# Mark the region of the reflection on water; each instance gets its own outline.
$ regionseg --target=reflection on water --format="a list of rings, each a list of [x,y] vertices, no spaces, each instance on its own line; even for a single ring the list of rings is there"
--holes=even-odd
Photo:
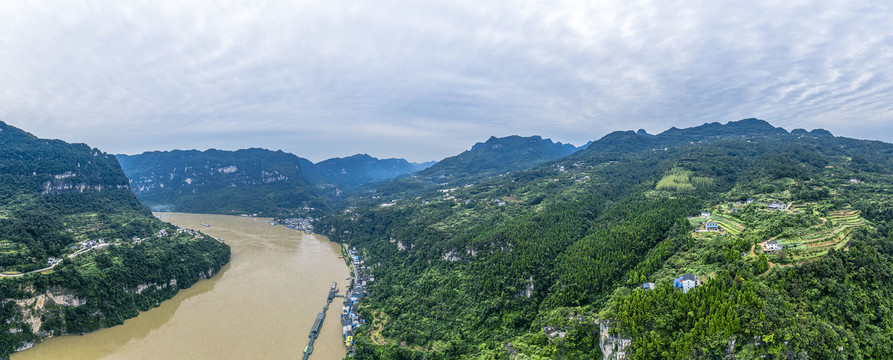
[[[343,293],[348,270],[341,259],[338,245],[318,236],[306,234],[279,226],[271,226],[261,219],[214,215],[158,213],[159,218],[180,226],[198,229],[212,236],[223,238],[232,248],[232,260],[214,278],[201,281],[177,294],[174,298],[118,326],[81,336],[67,336],[49,339],[29,350],[14,354],[12,360],[39,359],[299,359],[307,340],[307,335],[315,317],[322,307],[332,281],[338,281]],[[316,342],[312,360],[339,359],[346,355],[341,339],[338,315],[340,302],[336,300],[330,310],[320,338]]]

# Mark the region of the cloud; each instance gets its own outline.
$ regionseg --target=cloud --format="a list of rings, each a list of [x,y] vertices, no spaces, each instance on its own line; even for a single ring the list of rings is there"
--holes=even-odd
[[[893,61],[893,8],[881,2],[763,2],[557,1],[443,1],[409,2],[386,0],[372,2],[332,1],[164,1],[0,2],[0,85],[0,119],[42,136],[88,143],[107,151],[132,153],[153,149],[258,146],[289,151],[316,160],[360,152],[419,161],[453,155],[492,135],[535,134],[579,145],[614,130],[644,128],[655,133],[669,127],[759,117],[790,129],[822,127],[842,135],[893,141],[893,90],[888,67]]]

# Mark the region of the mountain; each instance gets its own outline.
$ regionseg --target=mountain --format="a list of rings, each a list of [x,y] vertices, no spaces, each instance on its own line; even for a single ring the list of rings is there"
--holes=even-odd
[[[118,324],[158,304],[202,278],[213,276],[229,259],[229,247],[202,234],[179,234],[176,228],[153,217],[131,192],[127,180],[115,157],[83,144],[71,144],[57,140],[41,139],[0,121],[0,262],[0,358],[4,358],[17,349],[28,347],[48,336],[83,333]],[[144,291],[135,290],[146,284],[160,284]]]
[[[515,135],[501,138],[491,137],[486,141],[477,143],[469,150],[465,151],[458,155],[446,158],[426,169],[419,172],[418,176],[448,180],[469,175],[476,177],[492,175],[529,168],[538,164],[565,156],[574,152],[578,149],[570,144],[555,143],[548,139],[543,139],[539,136],[523,137]]]
[[[270,216],[295,211],[305,207],[319,208],[328,206],[328,200],[304,177],[304,167],[313,165],[308,160],[280,151],[253,148],[235,151],[211,150],[203,151],[191,150],[157,151],[134,155],[118,155],[121,166],[131,182],[131,187],[139,199],[154,210],[228,214],[257,213]]]
[[[893,144],[836,137],[822,130],[789,132],[760,120],[748,119],[724,124],[712,123],[685,129],[671,129],[656,135],[631,131],[613,132],[572,154],[493,177],[477,177],[473,160],[439,167],[453,178],[472,179],[461,186],[443,184],[414,196],[383,198],[380,193],[355,195],[375,200],[354,200],[355,208],[321,217],[314,226],[331,238],[356,249],[375,276],[363,301],[364,324],[355,333],[356,359],[427,358],[499,359],[512,358],[563,358],[570,359],[631,358],[837,358],[890,358],[893,333],[887,309],[893,308],[893,197]],[[407,179],[399,179],[381,188],[413,186]]]
[[[424,170],[432,166],[438,162],[436,161],[427,161],[429,162],[417,163],[411,163],[417,172],[418,171]]]
[[[403,159],[378,159],[365,154],[357,154],[349,157],[328,159],[305,167],[305,176],[312,182],[319,184],[332,184],[342,187],[354,187],[365,184],[391,180],[405,174],[411,173],[418,170],[418,166]]]
[[[132,189],[141,201],[154,210],[229,214],[254,213],[270,216],[277,216],[326,209],[343,194],[363,185],[389,180],[416,171],[419,166],[402,159],[379,159],[363,154],[325,160],[315,164],[308,160],[289,153],[256,148],[233,151],[211,149],[206,151],[190,150],[156,151],[135,155],[117,155],[121,165],[130,180]]]
[[[782,128],[773,126],[764,120],[754,119],[744,119],[737,121],[733,121],[723,124],[716,122],[684,129],[680,129],[673,127],[657,135],[649,134],[643,130],[634,131],[616,131],[608,134],[586,148],[590,149],[597,146],[593,151],[606,152],[623,152],[644,150],[668,146],[678,146],[686,143],[697,142],[701,143],[730,138],[740,138],[789,135],[788,131]]]
[[[486,141],[474,144],[471,148],[455,156],[446,158],[424,169],[396,179],[392,181],[359,189],[354,195],[345,199],[345,203],[351,206],[376,205],[396,199],[415,197],[443,186],[458,186],[489,177],[499,176],[511,172],[530,168],[574,153],[579,149],[571,144],[554,143],[549,139],[543,139],[539,136],[523,137],[515,135],[501,138],[491,137]]]

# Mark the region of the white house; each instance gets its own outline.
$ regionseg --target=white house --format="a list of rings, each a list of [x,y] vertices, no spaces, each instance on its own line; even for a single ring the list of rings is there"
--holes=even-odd
[[[777,242],[778,241],[773,240],[772,241],[768,241],[765,246],[765,251],[777,251],[782,249],[782,245]]]
[[[702,211],[701,213],[701,217],[710,217],[711,215],[711,213],[707,211]]]
[[[697,280],[694,274],[684,274],[682,277],[682,284],[683,292],[686,293],[691,289],[695,287],[697,283]]]

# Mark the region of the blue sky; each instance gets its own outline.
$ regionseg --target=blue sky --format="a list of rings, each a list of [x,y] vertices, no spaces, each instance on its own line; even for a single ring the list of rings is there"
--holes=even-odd
[[[0,13],[0,120],[41,136],[86,143],[112,153],[136,153],[148,150],[264,147],[288,151],[315,161],[358,153],[423,161],[451,156],[492,135],[537,135],[579,145],[612,131],[643,128],[649,131],[757,117],[786,128],[826,128],[837,135],[893,141],[893,12],[890,2],[842,1],[424,1],[127,1],[1,1]]]

